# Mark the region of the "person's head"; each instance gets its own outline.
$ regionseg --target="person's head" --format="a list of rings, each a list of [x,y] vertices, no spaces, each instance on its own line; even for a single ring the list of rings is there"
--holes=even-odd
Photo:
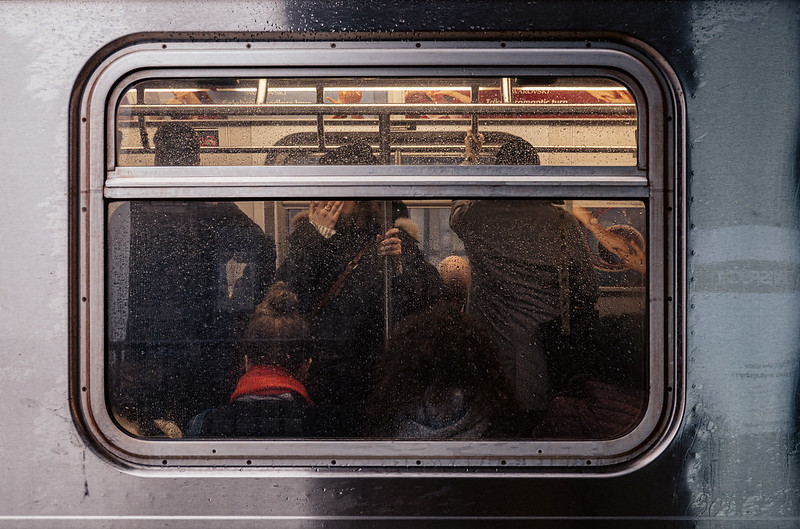
[[[348,227],[362,229],[375,229],[379,221],[380,215],[380,209],[377,201],[369,201],[362,200],[358,201],[343,201],[343,205],[339,220],[337,223],[337,229]]]
[[[173,122],[168,122],[159,126],[153,138],[155,149],[155,166],[191,166],[200,164],[200,138],[191,126],[185,123]]]
[[[445,284],[448,296],[452,298],[454,302],[463,303],[466,301],[469,291],[471,282],[471,268],[469,262],[466,258],[454,255],[442,259],[437,268]]]
[[[306,348],[308,336],[308,325],[305,319],[298,311],[298,297],[282,282],[276,282],[270,287],[264,300],[258,305],[245,330],[243,345],[245,368],[248,370],[255,365],[268,365],[281,367],[294,374],[302,370],[308,359]]]
[[[379,161],[373,154],[371,146],[363,140],[358,140],[354,142],[342,145],[334,150],[328,152],[321,157],[319,161],[319,165],[378,165]]]
[[[519,138],[516,138],[503,144],[496,154],[495,161],[495,165],[539,165],[540,162],[538,154],[532,145],[526,141]]]
[[[402,218],[409,218],[410,216],[408,208],[402,200],[395,200],[391,201],[392,215],[392,219],[396,221],[397,219]]]
[[[373,407],[370,414],[373,427],[379,435],[393,427],[384,423],[388,418],[396,418],[399,412],[412,411],[425,400],[426,394],[457,390],[463,393],[476,412],[492,417],[509,399],[509,394],[504,385],[492,340],[485,330],[469,315],[463,313],[457,304],[440,303],[427,310],[408,317],[397,328],[390,345],[380,365],[380,377],[372,399]]]
[[[328,152],[321,157],[318,163],[320,165],[378,165],[379,161],[373,154],[371,146],[363,140],[356,141],[348,143]],[[344,201],[338,226],[345,226],[350,224],[361,227],[372,226],[380,214],[376,201]]]

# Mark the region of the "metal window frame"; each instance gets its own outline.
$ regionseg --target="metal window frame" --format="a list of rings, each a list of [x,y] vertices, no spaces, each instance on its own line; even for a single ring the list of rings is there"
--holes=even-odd
[[[516,473],[541,475],[614,475],[632,470],[655,458],[675,434],[682,413],[684,388],[683,307],[683,140],[684,106],[680,86],[666,63],[643,45],[581,41],[559,42],[427,42],[418,48],[414,41],[326,42],[205,42],[157,41],[124,46],[99,61],[77,85],[72,114],[74,175],[76,189],[74,222],[76,253],[72,294],[75,343],[70,381],[76,420],[96,448],[118,466],[141,469],[193,467],[223,472],[225,468],[258,467],[265,471],[310,473],[351,471],[408,472],[436,475],[468,470],[481,475]],[[104,240],[106,201],[114,199],[185,198],[301,198],[335,196],[386,198],[538,197],[639,199],[646,203],[648,215],[648,308],[650,390],[646,415],[633,431],[618,439],[599,441],[236,440],[148,440],[132,437],[117,426],[109,415],[105,390],[105,257]],[[115,111],[122,89],[135,79],[156,75],[185,77],[242,76],[398,76],[486,75],[490,70],[495,75],[589,75],[615,78],[634,88],[639,114],[638,167],[373,166],[369,167],[115,167]]]

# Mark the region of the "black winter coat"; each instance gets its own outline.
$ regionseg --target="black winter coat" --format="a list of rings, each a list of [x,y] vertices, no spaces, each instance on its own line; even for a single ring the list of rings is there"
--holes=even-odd
[[[325,414],[331,418],[330,435],[358,435],[363,426],[363,404],[372,387],[374,365],[384,348],[384,272],[388,265],[390,271],[390,322],[392,326],[411,313],[427,308],[443,297],[444,284],[434,266],[427,263],[414,238],[403,227],[401,218],[399,238],[402,242],[402,256],[386,258],[378,255],[376,237],[383,232],[379,224],[364,228],[337,226],[337,233],[328,239],[324,238],[305,217],[301,217],[289,239],[289,250],[286,260],[276,273],[276,279],[283,281],[298,295],[301,312],[308,315],[312,337],[317,345],[308,388],[322,408],[331,407]],[[351,261],[364,247],[368,247],[358,264],[346,278],[340,292],[317,311],[317,306]]]

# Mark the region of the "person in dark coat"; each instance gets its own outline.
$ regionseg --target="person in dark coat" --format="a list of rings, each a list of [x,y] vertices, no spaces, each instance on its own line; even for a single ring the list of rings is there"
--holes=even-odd
[[[387,332],[404,317],[429,306],[441,297],[444,284],[435,268],[426,262],[414,236],[418,232],[401,201],[395,201],[385,216],[378,201],[331,201],[311,201],[307,213],[295,218],[287,257],[276,273],[276,278],[286,282],[299,298],[301,312],[309,317],[312,336],[318,346],[309,382],[320,406],[320,417],[328,421],[321,429],[331,437],[359,437],[364,431],[364,404],[371,387],[375,360],[382,353]],[[345,145],[324,155],[320,161],[321,165],[370,165],[378,164],[369,146],[363,142]],[[384,227],[384,217],[392,220],[393,226]]]
[[[395,226],[384,233],[379,220],[379,203],[371,201],[312,201],[307,214],[295,219],[295,228],[289,239],[289,254],[275,276],[286,282],[299,295],[301,312],[310,318],[311,332],[318,345],[316,369],[322,376],[314,378],[321,406],[329,405],[329,431],[330,436],[358,436],[363,430],[363,402],[370,389],[375,358],[382,352],[387,323],[390,327],[407,315],[423,309],[441,297],[443,283],[436,269],[426,262],[412,234],[416,230],[409,218],[399,217]],[[385,276],[388,272],[389,315],[385,305]]]
[[[512,393],[504,382],[490,335],[469,315],[462,312],[459,303],[439,303],[430,309],[410,317],[400,325],[390,347],[380,362],[380,378],[369,404],[369,421],[373,435],[392,438],[463,439],[494,439],[528,433],[514,430],[518,424]]]
[[[451,209],[450,226],[462,240],[472,269],[469,311],[490,330],[498,346],[500,363],[509,386],[514,388],[517,400],[522,409],[535,414],[545,409],[551,388],[547,362],[544,329],[557,329],[561,335],[576,335],[588,331],[583,328],[591,321],[598,295],[598,286],[587,248],[581,237],[577,222],[571,214],[547,200],[455,200]],[[538,156],[530,145],[520,140],[503,146],[497,156],[496,165],[538,163]]]
[[[109,380],[112,410],[139,424],[150,424],[155,420],[168,419],[182,425],[198,412],[224,400],[236,378],[227,378],[235,371],[237,359],[232,347],[240,338],[249,318],[273,281],[276,257],[274,240],[233,202],[157,200],[133,200],[111,203],[108,234],[109,302]],[[189,123],[167,122],[160,125],[154,137],[156,166],[192,166],[200,163],[200,139]]]
[[[192,437],[228,438],[233,437],[288,437],[301,438],[313,433],[313,402],[303,383],[310,364],[310,358],[307,339],[308,329],[306,321],[297,311],[298,298],[280,281],[271,286],[265,299],[258,307],[246,329],[241,348],[245,373],[238,381],[228,404],[205,410],[193,418],[188,424],[186,435]]]

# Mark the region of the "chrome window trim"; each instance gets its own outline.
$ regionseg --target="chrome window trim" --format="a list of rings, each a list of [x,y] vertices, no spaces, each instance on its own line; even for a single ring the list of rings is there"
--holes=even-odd
[[[265,188],[279,196],[288,196],[311,192],[316,196],[393,196],[402,188],[412,196],[440,196],[455,191],[462,196],[467,187],[471,196],[508,196],[511,189],[525,196],[558,196],[566,192],[573,196],[592,196],[599,195],[607,195],[646,198],[649,194],[646,172],[632,167],[560,167],[556,166],[508,167],[502,175],[483,166],[405,166],[401,172],[394,166],[289,166],[277,167],[255,166],[203,166],[199,167],[126,167],[108,172],[104,191],[107,198],[134,198],[146,192],[147,198],[174,197],[178,193],[190,193],[194,196],[229,196],[235,198],[264,197]],[[289,195],[284,194],[288,188],[295,190]]]
[[[682,181],[683,101],[675,76],[656,57],[620,44],[573,42],[509,42],[501,49],[498,42],[426,42],[418,49],[413,42],[337,42],[334,50],[328,42],[237,42],[152,42],[125,47],[105,58],[84,82],[78,115],[72,115],[77,131],[79,192],[77,289],[78,323],[77,415],[97,448],[118,465],[137,468],[170,467],[265,467],[275,470],[296,468],[309,473],[342,466],[352,469],[390,467],[414,472],[431,467],[476,470],[486,476],[499,470],[565,475],[562,470],[590,467],[599,475],[622,474],[654,458],[675,433],[683,404],[682,291],[683,197],[674,186]],[[114,424],[106,407],[104,347],[106,199],[296,197],[305,196],[505,197],[627,198],[645,201],[648,213],[650,400],[644,420],[628,435],[609,441],[360,441],[274,440],[264,441],[144,440],[130,436]],[[374,168],[359,176],[359,168],[292,168],[280,175],[270,167],[115,168],[114,109],[125,80],[154,72],[181,72],[183,78],[219,71],[255,76],[280,72],[318,76],[330,71],[343,76],[369,71],[371,75],[396,75],[397,70],[434,76],[449,70],[532,71],[554,75],[566,68],[635,80],[640,119],[638,168],[559,167],[515,168]]]

